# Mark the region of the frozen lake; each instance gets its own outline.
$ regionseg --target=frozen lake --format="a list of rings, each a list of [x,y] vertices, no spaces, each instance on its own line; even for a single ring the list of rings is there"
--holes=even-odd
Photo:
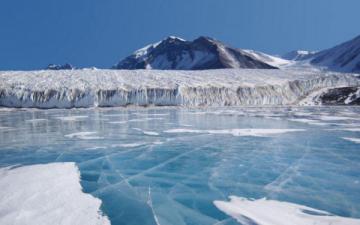
[[[223,108],[190,109],[171,107],[156,108],[106,108],[41,110],[31,109],[0,109],[0,168],[60,162],[75,162],[80,171],[80,182],[84,192],[92,195],[102,201],[101,209],[113,225],[124,224],[180,224],[239,224],[265,224],[252,212],[244,213],[239,206],[242,215],[237,215],[228,208],[229,196],[237,196],[237,198],[256,199],[266,198],[273,200],[270,210],[277,206],[279,202],[293,203],[325,211],[338,216],[339,224],[360,224],[358,219],[347,223],[345,217],[360,218],[360,107],[329,107]],[[309,210],[302,210],[315,219],[325,216],[317,212]],[[265,205],[257,201],[253,206],[256,215],[256,207]],[[6,206],[1,206],[0,215],[6,213]]]

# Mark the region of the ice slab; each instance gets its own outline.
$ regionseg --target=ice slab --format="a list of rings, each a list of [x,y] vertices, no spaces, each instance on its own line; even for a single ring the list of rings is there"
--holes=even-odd
[[[230,202],[222,201],[214,201],[214,203],[220,210],[236,219],[240,223],[246,225],[290,225],[288,224],[297,225],[311,225],[309,224],[318,225],[360,225],[360,219],[342,217],[333,215],[325,211],[315,209],[305,206],[292,203],[265,199],[251,200],[244,198],[234,196],[230,196]]]
[[[80,174],[78,169],[74,163],[53,163],[49,164],[35,165],[14,168],[0,168],[0,224],[22,225],[26,224],[31,225],[48,224],[71,225],[82,225],[86,224],[101,225],[110,225],[110,220],[100,212],[101,200],[82,192],[82,188],[80,184]]]

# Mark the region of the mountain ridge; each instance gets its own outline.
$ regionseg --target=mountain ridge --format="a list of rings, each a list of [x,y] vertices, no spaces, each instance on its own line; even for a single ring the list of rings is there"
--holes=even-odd
[[[333,47],[323,50],[316,52],[307,51],[303,50],[298,50],[292,51],[283,55],[281,58],[301,63],[305,62],[319,69],[339,72],[354,73],[360,73],[360,35],[352,39],[339,44]]]
[[[170,36],[161,41],[144,47],[136,51],[131,55],[122,60],[112,68],[115,69],[159,69],[182,70],[193,70],[216,69],[230,68],[267,69],[276,69],[278,68],[257,59],[243,50],[230,47],[219,41],[209,37],[202,36],[192,41],[187,41],[181,38]]]
[[[342,72],[360,72],[360,34],[359,36],[328,49],[326,49],[315,54],[313,58],[311,59],[310,63],[318,66],[322,66],[326,67],[331,70]]]
[[[151,44],[137,50],[127,57],[119,61],[112,69],[124,69],[131,70],[138,69],[177,70],[197,70],[220,69],[232,68],[253,69],[304,69],[317,71],[322,70],[350,73],[360,73],[360,36],[339,44],[331,48],[320,51],[315,51],[297,50],[289,52],[281,56],[276,56],[253,50],[234,48],[227,45],[222,42],[210,37],[202,36],[190,41],[174,36],[169,36],[161,41]],[[49,64],[46,70],[56,70],[77,69],[70,64],[61,65]]]

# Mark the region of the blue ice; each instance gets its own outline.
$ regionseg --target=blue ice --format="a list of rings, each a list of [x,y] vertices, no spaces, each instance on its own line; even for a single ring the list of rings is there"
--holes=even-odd
[[[113,225],[128,224],[171,224],[175,225],[194,224],[237,224],[236,220],[219,210],[213,203],[216,199],[226,201],[231,195],[257,199],[265,197],[269,199],[284,201],[304,205],[340,216],[360,218],[360,107],[325,107],[227,108],[187,109],[183,108],[161,107],[159,108],[111,108],[40,110],[27,109],[0,110],[0,167],[58,162],[75,162],[81,173],[81,184],[84,191],[102,200],[102,210],[109,218]]]

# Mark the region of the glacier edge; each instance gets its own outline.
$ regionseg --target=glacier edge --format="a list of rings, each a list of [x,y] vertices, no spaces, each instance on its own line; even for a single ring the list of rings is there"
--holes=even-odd
[[[356,75],[328,72],[280,70],[259,70],[233,69],[198,71],[156,71],[138,70],[134,71],[126,70],[94,70],[84,69],[69,71],[38,71],[0,72],[0,106],[7,107],[62,108],[123,106],[133,105],[142,106],[154,105],[159,106],[238,106],[261,105],[296,105],[301,104],[301,100],[313,93],[325,88],[359,86],[360,80]]]

